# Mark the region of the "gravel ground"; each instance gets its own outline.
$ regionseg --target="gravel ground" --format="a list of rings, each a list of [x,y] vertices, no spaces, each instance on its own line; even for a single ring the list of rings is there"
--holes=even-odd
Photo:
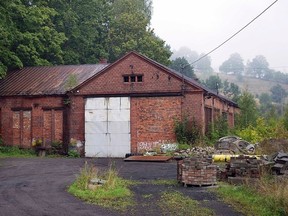
[[[141,181],[143,184],[134,185],[132,189],[138,204],[133,210],[125,215],[161,215],[160,209],[157,206],[156,200],[159,198],[162,191],[173,190],[178,191],[194,199],[199,201],[201,205],[212,209],[216,215],[231,216],[236,216],[241,215],[222,202],[206,187],[184,187],[180,185],[176,186],[158,185],[151,184],[151,180],[168,179],[176,179],[176,161],[164,163],[148,162],[125,162],[121,159],[114,159],[100,158],[94,159],[42,158],[18,159],[8,158],[10,159],[0,159],[0,216],[42,216],[59,215],[63,216],[68,215],[87,216],[91,215],[98,216],[110,216],[119,215],[119,213],[93,205],[85,203],[66,192],[67,187],[74,181],[76,176],[86,161],[94,164],[99,168],[104,169],[108,168],[111,162],[116,166],[120,174],[123,178]],[[144,195],[153,194],[148,200]]]

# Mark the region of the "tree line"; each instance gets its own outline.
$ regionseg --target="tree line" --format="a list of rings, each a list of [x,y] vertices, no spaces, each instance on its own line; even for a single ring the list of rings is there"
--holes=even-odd
[[[26,66],[47,65],[72,64],[86,64],[97,63],[102,59],[106,59],[110,62],[114,61],[130,50],[135,50],[165,65],[170,63],[169,57],[172,53],[169,46],[160,38],[156,36],[150,25],[152,10],[152,0],[37,0],[0,0],[0,77],[5,76],[6,71]]]

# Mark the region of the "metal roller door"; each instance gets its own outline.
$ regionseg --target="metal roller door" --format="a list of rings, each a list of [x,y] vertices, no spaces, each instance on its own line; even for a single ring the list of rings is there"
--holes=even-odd
[[[87,98],[85,105],[85,157],[124,157],[126,153],[130,153],[130,98],[126,97],[109,97],[104,98]]]

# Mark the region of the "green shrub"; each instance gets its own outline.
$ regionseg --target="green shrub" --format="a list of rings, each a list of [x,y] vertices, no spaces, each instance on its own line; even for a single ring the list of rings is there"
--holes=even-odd
[[[177,119],[174,123],[174,130],[178,144],[187,144],[192,145],[197,143],[197,142],[201,137],[201,130],[195,119],[189,121],[187,117],[185,117],[182,121]]]
[[[214,123],[209,125],[209,129],[207,135],[206,133],[208,140],[209,138],[209,142],[214,143],[220,138],[225,136],[229,135],[229,129],[228,125],[227,118],[223,116],[222,116],[218,118],[214,121]]]
[[[0,157],[30,157],[35,156],[35,151],[32,149],[22,149],[16,146],[0,146]]]
[[[49,153],[49,154],[56,155],[62,155],[64,152],[63,147],[63,143],[60,141],[54,141],[52,142],[51,143],[51,149]]]
[[[75,149],[72,149],[68,150],[68,157],[75,158],[79,158],[80,157],[80,153]]]

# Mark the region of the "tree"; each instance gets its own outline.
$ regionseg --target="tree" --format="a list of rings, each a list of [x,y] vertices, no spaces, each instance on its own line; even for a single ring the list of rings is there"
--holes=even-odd
[[[279,103],[283,103],[282,102],[285,97],[287,97],[287,93],[283,87],[281,85],[277,84],[277,85],[272,87],[270,90],[271,94],[272,93],[271,97],[273,102]]]
[[[256,121],[259,115],[257,107],[256,102],[253,95],[247,91],[244,91],[240,97],[238,101],[238,105],[240,109],[240,114],[236,115],[236,127],[240,128],[238,129],[243,129],[248,127],[250,125],[255,127]]]
[[[63,32],[68,39],[65,42],[62,47],[64,54],[64,64],[80,64],[97,63],[102,58],[108,58],[108,28],[111,18],[110,12],[111,10],[111,5],[109,1],[101,0],[86,0],[78,1],[56,0],[51,0],[49,1],[45,1],[48,6],[56,10],[57,14],[53,21],[58,32]]]
[[[191,78],[193,78],[195,79],[196,77],[194,73],[193,67],[192,67],[184,57],[180,58],[177,58],[171,62],[170,68],[175,70]]]
[[[224,95],[231,99],[232,100],[236,102],[237,102],[241,93],[239,86],[233,83],[229,83],[226,79],[223,83],[223,91]]]
[[[272,100],[271,96],[267,93],[262,93],[259,97],[260,106],[259,110],[260,109],[261,116],[266,117],[269,115],[270,115],[271,111],[275,109],[275,108],[272,104]]]
[[[109,60],[114,61],[123,55],[127,52],[133,50],[137,51],[163,64],[167,65],[170,63],[169,58],[171,55],[170,47],[165,45],[165,42],[155,35],[152,28],[151,30],[149,27],[151,16],[151,1],[137,0],[118,0],[112,2],[112,17],[111,22],[109,25]]]
[[[201,72],[209,73],[213,72],[213,70],[211,66],[211,57],[209,56],[207,56],[203,58],[195,63],[195,69],[199,70]],[[203,54],[200,54],[199,58],[205,55],[206,54],[201,53]]]
[[[213,76],[211,76],[207,79],[206,80],[203,84],[210,89],[218,93],[219,91],[223,86],[221,79],[220,80],[219,76],[211,75]]]
[[[244,66],[245,68],[242,57],[237,53],[233,53],[235,54],[231,54],[228,60],[224,61],[220,67],[219,68],[220,71],[227,74],[230,72],[232,72],[234,74],[241,75],[244,71]]]
[[[199,58],[199,54],[195,51],[192,51],[190,48],[186,47],[181,47],[177,50],[173,51],[173,53],[171,57],[172,60],[176,60],[174,59],[184,57],[190,64],[192,63]]]
[[[260,78],[260,79],[264,77],[265,75],[265,74],[269,73],[269,64],[264,56],[260,55],[259,55],[254,58],[253,58],[252,62],[248,61],[247,66],[247,74],[252,76],[253,77]]]
[[[55,10],[44,5],[34,3],[34,1],[26,1],[16,0],[14,1],[1,1],[0,6],[0,60],[0,72],[2,76],[8,69],[20,68],[24,66],[44,65],[59,64],[63,63],[63,54],[61,46],[66,39],[65,35],[57,31],[53,23],[53,19],[57,14]]]

